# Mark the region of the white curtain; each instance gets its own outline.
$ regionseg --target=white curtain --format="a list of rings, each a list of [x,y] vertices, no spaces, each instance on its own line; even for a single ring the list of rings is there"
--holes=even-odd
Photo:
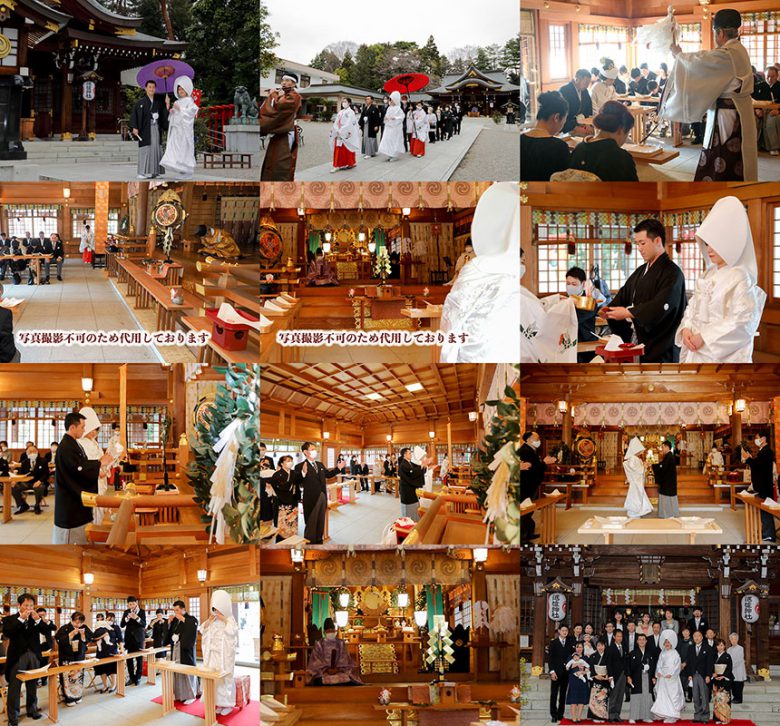
[[[260,593],[264,606],[262,615],[264,628],[262,638],[262,648],[271,648],[274,634],[282,634],[285,646],[289,646],[291,629],[290,617],[291,607],[291,577],[287,576],[264,577],[260,581]]]
[[[501,634],[501,639],[511,643],[507,648],[489,648],[489,671],[493,672],[500,671],[502,680],[515,680],[519,678],[519,649],[520,575],[486,575],[488,605],[491,619],[497,608],[503,606],[511,608],[512,612],[517,613],[518,622],[513,632]]]
[[[436,238],[433,233],[433,225],[429,223],[410,223],[412,246],[412,256],[421,262],[421,267],[419,278],[422,283],[427,283],[429,279],[429,271],[434,270],[445,270],[443,259],[447,255],[454,265],[459,253],[455,251],[453,240],[453,227],[451,223],[441,224],[438,245],[438,258]]]

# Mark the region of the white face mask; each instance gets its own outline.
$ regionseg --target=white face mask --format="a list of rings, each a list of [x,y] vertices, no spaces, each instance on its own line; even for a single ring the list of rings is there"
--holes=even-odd
[[[578,296],[582,294],[584,286],[582,285],[574,285],[566,284],[566,291],[568,295],[576,295]]]
[[[525,264],[521,262],[520,267],[520,275],[521,279],[523,278],[526,272],[526,268]]]
[[[762,439],[757,437],[754,440],[755,445],[760,447],[762,443],[763,440]]]
[[[317,451],[315,450],[309,450],[309,457],[312,461],[317,459]]]
[[[538,439],[536,440],[532,440],[529,442],[532,447],[536,449],[538,449],[541,445],[541,441],[542,440]]]
[[[337,635],[335,632],[328,632],[326,633],[325,634],[325,638],[328,640],[335,640]]]
[[[347,102],[343,102],[342,105],[342,109],[346,109],[348,107],[348,103]]]

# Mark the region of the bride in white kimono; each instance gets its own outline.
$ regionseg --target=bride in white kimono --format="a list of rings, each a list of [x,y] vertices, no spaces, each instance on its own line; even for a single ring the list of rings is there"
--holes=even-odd
[[[192,178],[196,165],[194,145],[194,124],[199,110],[197,105],[192,98],[193,82],[189,77],[181,76],[175,80],[174,86],[177,99],[171,108],[169,98],[166,94],[166,104],[169,108],[169,126],[165,152],[160,162],[167,175],[175,174],[178,178]]]
[[[520,363],[577,363],[578,324],[573,300],[553,295],[539,299],[521,284],[520,327],[521,338],[520,349]],[[521,247],[521,281],[525,274],[524,253]]]
[[[629,490],[623,506],[630,518],[640,518],[654,511],[645,490],[645,469],[644,462],[639,456],[645,449],[639,438],[635,436],[630,442],[624,457],[623,467],[629,484]]]
[[[678,640],[676,633],[672,630],[664,630],[661,635],[660,644],[661,652],[657,662],[656,673],[655,700],[650,711],[659,718],[664,719],[664,723],[674,723],[679,720],[685,705],[685,700],[680,676],[681,666],[681,658],[676,649]]]
[[[757,284],[757,263],[748,216],[741,201],[730,195],[717,201],[695,235],[708,269],[697,281],[694,293],[687,307],[676,334],[675,343],[681,348],[680,363],[751,363],[754,343],[767,295]]]
[[[444,302],[440,327],[444,334],[453,338],[442,345],[440,363],[517,363],[520,352],[519,318],[520,304],[518,243],[520,238],[520,213],[519,184],[504,182],[494,184],[484,193],[477,204],[471,228],[471,235],[475,257],[464,266]]]
[[[89,460],[100,460],[104,454],[102,447],[98,444],[97,440],[102,424],[94,409],[90,407],[83,407],[78,412],[85,417],[85,424],[84,435],[77,441]],[[108,488],[108,478],[109,470],[101,468],[98,480],[98,495],[107,494]],[[108,511],[99,507],[94,510],[93,518],[94,524],[101,524]]]
[[[401,106],[401,94],[397,91],[393,91],[390,97],[390,104],[385,113],[382,130],[382,134],[378,152],[387,156],[388,163],[394,161],[405,152],[404,137],[404,112]]]
[[[238,626],[232,614],[232,601],[229,593],[223,590],[217,590],[212,593],[211,602],[211,616],[198,626],[202,636],[203,664],[205,668],[221,671],[228,671],[228,675],[216,682],[216,701],[217,713],[221,715],[230,714],[235,707],[236,699],[234,673],[236,651],[238,640]]]

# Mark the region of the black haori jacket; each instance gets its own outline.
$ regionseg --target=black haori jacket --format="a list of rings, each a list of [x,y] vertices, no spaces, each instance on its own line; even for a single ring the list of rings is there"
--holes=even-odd
[[[152,102],[145,93],[137,102],[132,112],[129,125],[131,129],[138,129],[141,140],[138,147],[150,146],[151,142],[152,113],[158,113],[158,117],[157,122],[161,131],[168,129],[168,113],[164,99],[164,95],[155,95]]]

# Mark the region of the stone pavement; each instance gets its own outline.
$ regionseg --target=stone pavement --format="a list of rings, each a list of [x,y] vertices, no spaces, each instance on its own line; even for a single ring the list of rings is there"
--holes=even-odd
[[[383,154],[368,160],[359,157],[356,168],[331,173],[330,153],[327,140],[331,124],[303,122],[305,145],[300,149],[296,181],[446,181],[453,177],[461,162],[483,132],[497,125],[490,119],[464,118],[460,135],[453,136],[451,140],[426,145],[426,155],[422,158],[415,158],[407,153],[394,162],[388,162]],[[519,144],[517,134],[507,130],[502,150],[506,154],[519,156]],[[491,173],[496,160],[485,157],[483,161],[483,178],[499,181],[511,181],[517,177],[500,178]],[[307,167],[307,161],[310,157],[321,163]]]

